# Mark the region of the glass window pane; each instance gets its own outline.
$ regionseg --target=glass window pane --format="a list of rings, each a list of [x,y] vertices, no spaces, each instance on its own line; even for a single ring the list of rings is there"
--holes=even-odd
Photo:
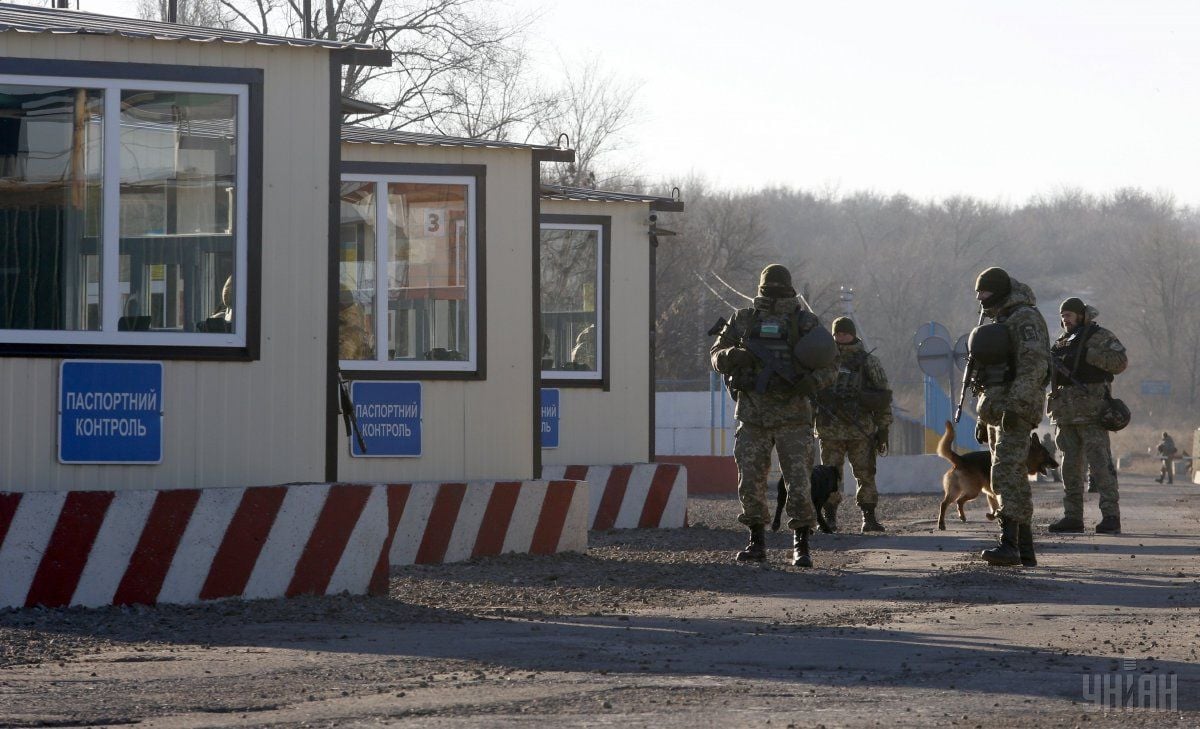
[[[599,232],[595,230],[542,228],[541,233],[541,287],[543,370],[598,372],[597,349],[598,322],[597,289],[599,258]]]
[[[102,91],[84,89],[0,84],[0,329],[93,330],[100,329],[99,245],[103,122]]]
[[[233,332],[234,308],[235,211],[237,156],[237,96],[222,94],[125,90],[121,95],[120,278],[121,298],[119,329],[188,332]]]
[[[386,253],[388,292],[388,360],[439,360],[462,361],[470,358],[469,226],[467,211],[468,185],[399,182],[388,184],[389,225],[388,248]]]
[[[341,186],[339,289],[339,360],[376,360],[375,292],[376,284],[376,201],[375,184],[367,182],[344,182]]]

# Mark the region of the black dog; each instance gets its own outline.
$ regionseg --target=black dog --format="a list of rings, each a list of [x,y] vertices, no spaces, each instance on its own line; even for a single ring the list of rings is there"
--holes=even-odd
[[[842,477],[841,469],[826,465],[818,465],[813,468],[810,481],[811,485],[811,497],[819,527],[822,532],[831,533],[836,532],[836,519],[832,524],[826,521],[824,510],[831,497],[835,494],[839,496],[831,505],[830,517],[840,502],[840,492]],[[771,527],[773,531],[778,531],[787,496],[787,488],[782,476],[777,483],[777,505]]]

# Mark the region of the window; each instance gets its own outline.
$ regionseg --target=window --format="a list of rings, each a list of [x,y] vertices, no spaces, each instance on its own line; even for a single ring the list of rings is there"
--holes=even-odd
[[[246,276],[249,85],[99,78],[63,78],[0,74],[0,345],[133,345],[235,348],[247,346]]]
[[[541,269],[542,377],[544,381],[572,384],[601,383],[604,377],[606,339],[604,310],[606,301],[605,250],[608,222],[546,222],[556,216],[542,216],[540,254]],[[595,219],[579,217],[579,221]]]
[[[478,368],[477,250],[475,213],[476,177],[345,175],[342,182],[339,275],[338,351],[342,369],[430,372],[476,372]]]

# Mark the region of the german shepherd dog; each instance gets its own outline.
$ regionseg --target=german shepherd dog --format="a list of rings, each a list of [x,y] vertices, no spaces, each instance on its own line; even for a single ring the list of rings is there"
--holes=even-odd
[[[811,487],[811,498],[820,530],[826,533],[833,533],[836,529],[836,518],[832,524],[826,520],[823,510],[828,505],[834,508],[842,501],[840,491],[842,476],[841,470],[828,465],[818,465],[813,467],[810,481]],[[781,520],[787,496],[787,487],[782,476],[777,483],[777,504],[771,527],[772,531],[779,531]]]
[[[937,454],[953,466],[943,476],[944,497],[939,506],[938,529],[945,530],[945,516],[947,509],[952,502],[956,504],[960,521],[966,522],[964,504],[977,498],[981,492],[985,494],[989,505],[989,511],[985,516],[993,521],[999,505],[990,483],[991,455],[989,451],[974,451],[960,455],[954,452],[952,448],[955,432],[952,422],[946,421],[946,431],[938,443]],[[1059,464],[1045,448],[1035,433],[1031,433],[1029,451],[1026,464],[1028,475],[1041,474],[1045,475],[1048,469],[1058,468]]]

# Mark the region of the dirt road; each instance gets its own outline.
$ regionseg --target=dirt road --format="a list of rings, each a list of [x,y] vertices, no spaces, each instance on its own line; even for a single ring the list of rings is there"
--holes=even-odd
[[[805,727],[1200,726],[1200,559],[1200,486],[1134,480],[1122,482],[1123,535],[1049,536],[1042,525],[1058,514],[1057,484],[1036,489],[1040,565],[1033,569],[987,569],[976,555],[997,533],[978,503],[943,533],[933,528],[937,496],[886,497],[879,512],[891,530],[884,536],[818,535],[813,571],[785,566],[787,536],[774,534],[769,566],[737,565],[729,558],[744,542],[732,500],[691,500],[689,530],[595,533],[589,554],[548,558],[508,557],[447,566],[405,568],[393,574],[391,599],[341,598],[220,604],[193,608],[27,611],[0,613],[0,726],[140,723],[151,727],[399,724],[422,727],[508,726]],[[1104,710],[1097,703],[1106,686],[1110,703],[1137,708]],[[1095,495],[1089,495],[1087,521],[1097,521]],[[853,527],[850,503],[844,505],[842,527]]]

